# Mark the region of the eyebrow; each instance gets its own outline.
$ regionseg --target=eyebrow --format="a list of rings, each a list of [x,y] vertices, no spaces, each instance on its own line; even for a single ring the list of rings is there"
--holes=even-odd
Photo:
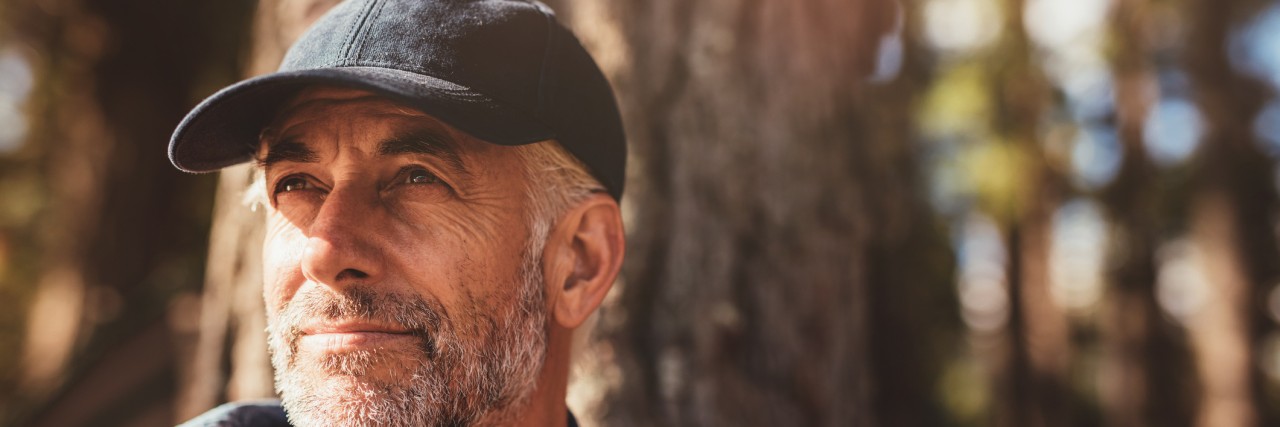
[[[431,129],[418,129],[397,135],[380,143],[378,149],[378,155],[383,156],[394,156],[410,154],[424,155],[439,158],[451,168],[460,173],[469,175],[465,164],[462,160],[450,138],[444,134]]]
[[[394,136],[378,144],[378,155],[386,157],[412,154],[432,156],[440,159],[457,172],[466,175],[471,175],[454,146],[446,135],[431,129],[418,129]],[[319,155],[305,144],[294,139],[286,139],[268,146],[266,156],[257,161],[263,169],[282,162],[314,163],[319,161]]]
[[[315,163],[319,160],[318,154],[301,142],[294,140],[284,140],[268,146],[266,156],[258,161],[259,165],[265,168],[281,162]]]

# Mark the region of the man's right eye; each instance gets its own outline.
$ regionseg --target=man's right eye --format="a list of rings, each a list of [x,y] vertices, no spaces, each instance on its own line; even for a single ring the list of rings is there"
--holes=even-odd
[[[277,185],[275,193],[279,194],[280,193],[306,189],[312,185],[303,176],[290,176],[281,180]]]

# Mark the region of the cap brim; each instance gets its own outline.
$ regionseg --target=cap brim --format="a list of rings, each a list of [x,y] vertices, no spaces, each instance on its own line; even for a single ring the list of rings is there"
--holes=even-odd
[[[529,113],[460,85],[433,77],[400,70],[371,67],[343,67],[282,72],[250,79],[228,87],[206,99],[190,112],[178,126],[170,140],[169,159],[179,169],[190,172],[207,172],[250,160],[258,148],[260,131],[273,120],[277,112],[300,90],[313,85],[332,85],[362,89],[383,95],[429,114],[477,138],[500,145],[521,145],[555,138],[552,130]]]

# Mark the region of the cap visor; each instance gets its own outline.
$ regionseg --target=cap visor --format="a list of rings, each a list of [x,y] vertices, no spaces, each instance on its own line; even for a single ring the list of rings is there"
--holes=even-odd
[[[554,138],[553,131],[529,113],[460,85],[433,77],[400,70],[371,67],[342,67],[282,72],[250,79],[228,87],[204,100],[185,117],[173,134],[169,148],[170,159],[177,168],[190,172],[207,172],[250,160],[258,148],[260,131],[275,118],[277,112],[300,90],[313,85],[331,85],[369,90],[425,112],[477,138],[500,145],[521,145]]]

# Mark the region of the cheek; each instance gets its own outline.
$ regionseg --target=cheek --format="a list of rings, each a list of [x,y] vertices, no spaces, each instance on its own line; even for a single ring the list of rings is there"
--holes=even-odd
[[[475,212],[446,211],[442,209],[414,220],[394,221],[395,232],[389,234],[397,237],[389,243],[390,250],[397,254],[395,263],[401,270],[404,277],[418,292],[438,299],[452,311],[481,312],[493,309],[485,307],[507,288],[518,273],[525,234],[522,220]]]
[[[464,206],[450,205],[406,204],[387,211],[390,221],[383,222],[378,232],[384,240],[378,245],[397,255],[406,270],[417,270],[430,267],[434,270],[454,270],[470,260],[479,260],[498,255],[497,249],[503,246],[506,240],[522,240],[523,236],[507,232],[507,223],[517,222],[484,209],[469,209]]]
[[[263,268],[264,298],[268,312],[273,314],[279,311],[305,281],[301,268],[301,261],[306,239],[302,232],[288,221],[280,218],[276,215],[269,214],[262,253]]]
[[[440,221],[438,216],[426,220],[407,220],[384,223],[382,235],[386,240],[377,245],[387,264],[387,282],[385,286],[400,287],[404,290],[437,300],[447,308],[456,306],[459,299],[463,299],[471,286],[463,275],[467,272],[459,266],[470,254],[469,242],[475,242],[477,238],[467,233],[463,227],[457,227]]]

